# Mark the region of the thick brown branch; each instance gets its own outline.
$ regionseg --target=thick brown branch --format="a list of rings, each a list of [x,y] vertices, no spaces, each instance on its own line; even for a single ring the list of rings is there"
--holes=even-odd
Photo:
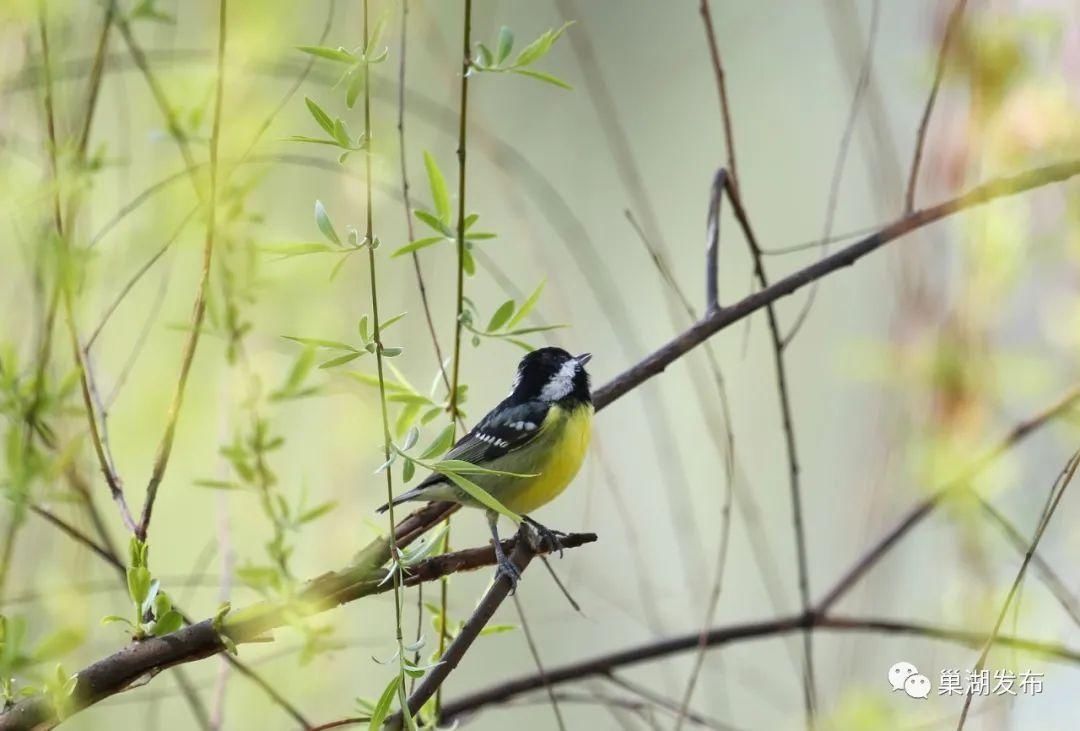
[[[221,652],[224,647],[211,619],[205,619],[166,636],[137,642],[81,670],[69,713],[75,712],[126,689],[138,680],[151,678],[166,668],[199,660]],[[237,612],[226,618],[223,630],[237,644],[264,639],[267,632],[296,620],[297,616],[318,613],[362,597],[386,592],[392,589],[379,560],[389,554],[374,544],[366,549],[357,564],[341,572],[331,572],[309,582],[292,603],[264,602]],[[430,558],[413,567],[405,581],[406,586],[434,580],[446,575],[495,565],[494,547],[486,546]],[[21,702],[0,715],[0,731],[56,725],[55,711],[44,697],[36,697]],[[536,555],[536,550],[526,544],[522,548],[517,538],[503,542],[504,550],[516,557]],[[596,541],[596,534],[570,534],[562,540],[565,548],[572,548]],[[42,511],[42,516],[65,528],[55,517]],[[76,535],[77,540],[90,541],[84,536]],[[377,542],[385,549],[384,540]]]

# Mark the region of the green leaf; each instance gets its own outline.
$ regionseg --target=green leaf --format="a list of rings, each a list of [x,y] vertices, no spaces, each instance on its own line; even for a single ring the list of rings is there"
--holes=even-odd
[[[419,437],[419,430],[414,426],[409,428],[405,438],[401,447],[402,451],[407,451],[415,445]]]
[[[380,331],[384,331],[392,325],[397,322],[407,314],[407,312],[402,312],[383,321],[380,325]]]
[[[548,53],[553,45],[563,33],[572,23],[567,23],[556,30],[549,30],[545,32],[534,41],[521,51],[513,63],[513,67],[525,66],[529,65],[540,59]]]
[[[196,486],[213,489],[230,490],[239,490],[244,489],[242,485],[236,482],[232,481],[209,479],[199,479],[192,482]]]
[[[517,630],[517,626],[512,624],[489,624],[480,631],[479,635],[482,636],[505,633]]]
[[[514,315],[510,319],[506,324],[507,330],[511,330],[523,320],[535,307],[546,284],[546,280],[542,280],[539,284],[533,291]]]
[[[298,46],[296,50],[321,58],[342,63],[355,63],[358,59],[342,47],[334,48],[319,46]]]
[[[335,140],[331,139],[316,138],[302,135],[291,135],[283,139],[288,141],[337,146],[338,144]]]
[[[428,459],[445,453],[452,445],[455,432],[454,424],[450,424],[445,427],[436,437],[420,456],[420,459]]]
[[[362,340],[366,343],[370,340],[368,329],[368,324],[369,320],[368,315],[364,314],[360,319],[358,323],[358,332]]]
[[[425,237],[409,243],[395,250],[391,256],[396,257],[422,249],[447,240],[446,237],[439,236],[437,237]]]
[[[150,584],[147,594],[140,606],[141,612],[144,614],[150,610],[160,590],[160,580],[157,579],[153,579]]]
[[[402,468],[402,479],[403,483],[408,483],[413,477],[415,473],[415,463],[410,459],[404,461]]]
[[[325,339],[309,338],[305,338],[294,336],[281,336],[285,339],[305,345],[335,349],[356,352],[356,348],[343,342]]]
[[[521,473],[487,468],[470,462],[454,459],[447,459],[436,462],[432,466],[433,470],[441,472],[446,471],[452,471],[461,474],[485,474],[524,478],[536,477],[538,474]]]
[[[315,219],[318,227],[326,238],[341,247],[341,241],[333,227],[329,217],[321,201],[315,200]],[[331,123],[332,128],[334,123]]]
[[[124,617],[116,615],[108,615],[103,617],[101,621],[101,625],[107,625],[113,623],[123,623],[128,625],[133,626],[130,620]]]
[[[362,69],[359,66],[350,72],[349,80],[346,92],[346,103],[348,108],[352,109],[364,87],[365,79]]]
[[[183,624],[183,619],[181,615],[173,609],[166,613],[154,623],[153,632],[154,636],[162,636],[177,631]]]
[[[399,672],[392,679],[380,696],[371,714],[369,725],[369,731],[380,731],[384,721],[390,710],[391,705],[398,690],[402,677]]]
[[[332,247],[325,243],[321,242],[302,242],[304,243],[286,244],[276,244],[259,246],[259,250],[271,254],[278,254],[284,258],[335,251]]]
[[[419,209],[414,211],[415,216],[424,223],[447,238],[454,239],[456,235],[454,231],[449,227],[449,222],[444,222],[436,215],[424,210]]]
[[[391,358],[395,357],[401,354],[404,350],[400,347],[383,347],[381,352],[384,357]]]
[[[148,594],[152,580],[150,572],[145,566],[134,566],[127,569],[127,578],[129,595],[134,604],[138,606],[142,605]]]
[[[474,59],[473,63],[482,70],[492,67],[494,64],[494,56],[488,47],[482,43],[477,43],[477,53],[480,59]]]
[[[154,616],[159,618],[171,611],[173,607],[171,600],[165,592],[159,592],[155,598],[153,604],[153,612]]]
[[[339,366],[361,357],[365,353],[361,352],[350,352],[326,361],[318,365],[319,369],[327,369]]]
[[[305,102],[310,113],[320,127],[329,134],[333,136],[333,122],[329,115],[310,97],[305,97]]]
[[[304,512],[298,516],[295,522],[298,526],[314,521],[332,511],[337,505],[337,501],[328,501]]]
[[[503,326],[510,318],[514,314],[515,304],[514,300],[510,299],[505,302],[495,311],[486,329],[489,333],[497,330]]]
[[[408,392],[403,393],[390,394],[387,398],[389,402],[409,404],[413,404],[428,405],[434,403],[426,396],[420,393]]]
[[[547,73],[526,69],[516,69],[509,69],[513,73],[530,77],[553,85],[568,90],[573,90],[572,86],[558,77]]]
[[[439,219],[448,226],[451,219],[450,200],[445,179],[439,169],[435,160],[431,154],[425,151],[424,160],[435,209]]]
[[[507,508],[489,493],[475,483],[456,472],[438,470],[474,499],[486,507],[507,517],[516,523],[520,523],[522,518]]]
[[[344,148],[348,148],[352,146],[350,135],[348,129],[344,120],[338,118],[334,120],[333,136],[340,146]]]
[[[497,48],[495,56],[496,62],[501,64],[509,55],[512,49],[514,39],[512,30],[505,26],[501,26],[498,36]]]

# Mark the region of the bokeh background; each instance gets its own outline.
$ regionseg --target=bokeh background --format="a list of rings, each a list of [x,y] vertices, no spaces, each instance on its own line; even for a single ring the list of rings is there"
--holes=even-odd
[[[497,238],[481,243],[467,293],[483,321],[503,302],[547,283],[528,325],[568,325],[526,339],[593,353],[592,379],[602,385],[690,323],[626,211],[696,308],[702,307],[706,210],[710,181],[726,156],[719,104],[697,2],[475,2],[473,38],[491,44],[504,24],[524,41],[574,20],[540,67],[573,85],[572,92],[515,75],[476,75],[469,94],[468,207]],[[1000,201],[927,227],[821,282],[804,325],[786,352],[802,480],[812,596],[819,597],[906,509],[968,465],[1016,423],[1053,403],[1077,382],[1079,211],[1075,182]],[[292,573],[301,580],[341,566],[387,525],[372,512],[384,496],[378,394],[347,372],[373,373],[370,358],[308,374],[309,397],[270,401],[304,350],[285,335],[355,341],[358,318],[370,310],[366,256],[350,257],[332,279],[336,255],[280,257],[264,247],[320,240],[311,209],[321,199],[340,233],[363,222],[362,154],[339,165],[333,150],[284,140],[319,132],[302,100],[307,95],[360,130],[359,109],[346,110],[332,63],[319,61],[230,180],[229,208],[212,280],[210,325],[199,347],[151,534],[152,567],[172,596],[201,618],[226,598],[238,607],[260,598],[244,570],[266,565],[272,530],[253,491],[205,488],[198,481],[234,479],[221,447],[249,433],[256,412],[285,443],[268,457],[288,504],[336,502],[333,511],[287,535]],[[553,563],[584,611],[574,613],[543,570],[530,571],[518,592],[546,667],[700,628],[718,569],[725,505],[731,504],[730,538],[713,626],[799,610],[785,452],[768,331],[762,314],[724,332],[597,416],[594,450],[573,487],[538,515],[549,526],[598,532],[600,541]],[[762,246],[771,250],[871,228],[900,216],[912,149],[951,2],[712,2],[727,79],[742,195]],[[93,170],[67,173],[65,195],[81,188],[71,246],[87,252],[76,302],[79,332],[90,333],[131,276],[180,232],[116,309],[89,356],[107,408],[110,443],[132,507],[140,507],[177,372],[202,254],[202,216],[161,112],[118,32],[113,31],[89,147]],[[1078,155],[1079,8],[1062,0],[969,2],[930,125],[916,205],[935,203],[986,179]],[[69,638],[62,660],[69,672],[124,645],[122,628],[99,625],[103,615],[129,613],[112,569],[50,525],[15,505],[41,504],[90,533],[91,527],[63,474],[69,465],[84,474],[115,541],[127,538],[95,462],[75,391],[49,422],[66,448],[31,484],[17,488],[12,456],[1,471],[12,556],[2,595],[4,615],[26,619],[29,647],[61,629]],[[0,9],[0,340],[6,368],[30,378],[47,308],[50,182],[36,3],[7,0]],[[951,502],[914,529],[836,608],[841,613],[979,630],[990,628],[1022,557],[969,499]],[[360,2],[274,2],[230,2],[221,159],[238,160],[308,62],[295,46],[317,43],[330,14],[326,45],[354,47],[361,41]],[[391,670],[371,660],[394,652],[391,599],[356,601],[240,654],[317,723],[355,714],[354,698],[377,696]],[[937,683],[942,669],[972,667],[976,649],[907,636],[821,632],[814,638],[823,729],[954,729],[962,700],[933,693],[923,702],[889,692],[887,667],[906,659]],[[407,241],[397,131],[401,2],[372,2],[374,17],[386,16],[387,61],[374,68],[373,152],[381,309],[408,313],[391,331],[401,377],[426,394],[437,373],[411,260],[389,255]],[[405,153],[414,204],[430,207],[422,152],[434,156],[455,190],[461,3],[409,1]],[[800,639],[793,635],[710,650],[691,707],[738,729],[802,728]],[[132,19],[131,27],[201,163],[207,158],[218,6],[202,1],[152,4],[173,20]],[[1053,480],[1079,442],[1073,418],[1062,418],[1012,450],[978,478],[976,487],[1030,537]],[[1066,663],[1000,650],[988,667],[1045,672],[1042,695],[975,699],[970,729],[1072,729],[1080,671]],[[47,3],[59,137],[78,133],[103,4],[70,0]],[[198,728],[169,672],[76,716],[71,728]],[[295,724],[252,685],[211,658],[187,668],[198,694],[226,728],[291,728]],[[599,678],[562,688],[567,728],[669,728],[674,717],[662,708],[626,710],[610,698],[642,699]],[[445,699],[536,669],[522,631],[485,635],[446,684]],[[504,395],[521,349],[497,338],[462,348],[469,423]],[[1036,577],[1029,576],[1006,631],[1078,647],[1079,629]],[[420,254],[442,348],[453,338],[455,257],[446,243]],[[1068,492],[1039,550],[1075,594],[1078,500]],[[721,300],[732,303],[755,287],[745,243],[725,210],[721,236]],[[626,669],[621,676],[677,703],[693,665],[692,652]],[[544,693],[466,720],[475,729],[556,728]],[[466,618],[490,577],[483,571],[451,579],[449,615]],[[816,260],[819,246],[765,257],[773,279]],[[487,541],[482,515],[455,517],[451,542],[458,547]],[[72,375],[71,348],[58,325],[48,379],[56,386]],[[804,290],[777,306],[786,330],[807,302]],[[709,358],[721,368],[729,407],[722,408]],[[422,429],[425,444],[446,424],[442,415]],[[405,626],[416,628],[415,595],[408,595]],[[7,410],[0,431],[19,430],[18,415]],[[495,621],[521,623],[509,602]]]

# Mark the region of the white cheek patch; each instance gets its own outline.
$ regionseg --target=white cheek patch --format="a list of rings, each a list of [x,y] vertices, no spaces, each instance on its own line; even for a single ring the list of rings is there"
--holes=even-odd
[[[566,397],[574,390],[574,379],[579,364],[571,358],[563,364],[560,369],[545,385],[541,391],[540,396],[541,400],[554,402]]]

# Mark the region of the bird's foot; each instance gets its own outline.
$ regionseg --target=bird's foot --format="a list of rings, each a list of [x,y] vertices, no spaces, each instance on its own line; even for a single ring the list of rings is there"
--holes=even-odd
[[[517,566],[508,558],[502,548],[501,543],[494,541],[497,568],[495,578],[497,580],[501,577],[507,578],[510,584],[510,593],[512,594],[516,592],[517,585],[521,578],[521,573]]]
[[[563,555],[564,546],[560,538],[568,535],[564,532],[548,528],[528,516],[523,516],[524,521],[528,523],[536,532],[539,538],[541,546],[551,552],[557,551],[561,559]]]

